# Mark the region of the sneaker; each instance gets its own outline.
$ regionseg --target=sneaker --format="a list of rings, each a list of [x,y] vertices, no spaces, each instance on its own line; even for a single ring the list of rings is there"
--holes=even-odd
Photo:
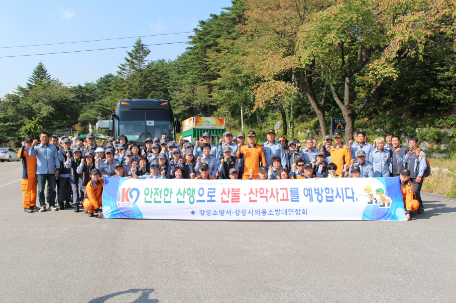
[[[39,210],[39,212],[46,212],[46,206],[42,206]]]
[[[50,205],[50,210],[53,211],[59,211],[60,208],[59,207],[51,206]]]
[[[31,208],[24,208],[24,212],[31,213],[33,212],[33,209]]]
[[[74,212],[79,212],[79,204],[74,204]]]
[[[94,217],[94,214],[92,213],[88,213],[89,218],[90,217]]]
[[[73,206],[69,203],[65,203],[65,208],[73,208]]]

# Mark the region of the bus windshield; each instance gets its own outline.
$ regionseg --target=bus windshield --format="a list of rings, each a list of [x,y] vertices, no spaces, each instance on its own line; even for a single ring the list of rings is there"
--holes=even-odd
[[[168,121],[147,121],[119,121],[119,134],[126,135],[129,141],[133,141],[144,142],[146,138],[152,138],[156,137],[160,139],[162,138],[162,134],[166,136],[166,140],[172,140],[173,136],[173,126],[172,122]]]

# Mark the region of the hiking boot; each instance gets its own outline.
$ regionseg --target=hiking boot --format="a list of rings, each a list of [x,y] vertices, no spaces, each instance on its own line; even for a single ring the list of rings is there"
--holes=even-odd
[[[46,206],[42,206],[39,210],[39,212],[46,212]]]

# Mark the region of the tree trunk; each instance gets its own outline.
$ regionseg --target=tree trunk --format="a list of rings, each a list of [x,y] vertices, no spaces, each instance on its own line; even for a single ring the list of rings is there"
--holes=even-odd
[[[277,106],[278,107],[282,117],[283,131],[283,136],[286,136],[287,134],[288,129],[286,113],[284,106],[281,104],[280,104],[279,100],[276,99],[275,101]]]

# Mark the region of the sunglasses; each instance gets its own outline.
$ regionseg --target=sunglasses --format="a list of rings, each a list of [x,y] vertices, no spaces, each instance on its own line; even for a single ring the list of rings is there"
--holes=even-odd
[[[305,165],[296,165],[299,167],[303,167]]]
[[[155,166],[151,166],[151,169],[157,169],[159,167]]]
[[[208,171],[208,169],[201,169],[201,171]]]

